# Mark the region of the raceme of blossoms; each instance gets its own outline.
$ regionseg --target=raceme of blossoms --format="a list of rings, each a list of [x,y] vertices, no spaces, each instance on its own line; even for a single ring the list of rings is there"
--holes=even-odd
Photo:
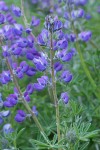
[[[69,48],[69,44],[75,42],[76,38],[75,34],[71,33],[67,34],[64,31],[64,25],[62,21],[58,19],[58,16],[49,15],[45,18],[44,29],[42,29],[41,33],[35,38],[32,32],[31,26],[35,27],[39,25],[41,21],[33,16],[30,25],[30,27],[25,27],[21,24],[17,23],[16,18],[16,17],[19,18],[23,15],[20,8],[16,6],[12,5],[9,9],[6,5],[4,1],[0,2],[0,8],[1,12],[0,23],[2,26],[0,29],[0,34],[1,34],[3,38],[2,45],[2,54],[4,58],[8,61],[10,65],[10,69],[6,70],[0,73],[0,80],[1,84],[9,84],[9,82],[14,82],[14,80],[13,76],[15,76],[17,80],[18,79],[22,80],[26,75],[29,79],[30,78],[34,76],[39,72],[43,73],[43,75],[37,78],[37,80],[33,83],[29,83],[25,89],[22,94],[24,94],[22,96],[28,104],[31,100],[31,96],[29,95],[33,94],[34,96],[34,91],[40,92],[41,91],[49,85],[49,86],[53,86],[51,80],[52,82],[52,77],[50,76],[52,71],[51,64],[50,52],[51,46],[51,33],[52,35],[52,50],[54,54],[52,58],[54,62],[53,66],[54,70],[54,73],[56,77],[56,82],[62,82],[66,84],[67,84],[72,81],[73,76],[71,72],[65,66],[73,57],[75,55],[76,51],[74,47]],[[14,107],[20,102],[21,102],[19,90],[15,86],[14,91],[14,92],[6,97],[5,101],[4,102],[4,106],[10,108]],[[19,109],[15,117],[15,119],[18,123],[22,122],[27,118],[28,114],[19,108]],[[86,41],[90,39],[91,35],[89,32],[85,32],[80,35],[79,34],[79,38],[84,41]],[[79,10],[79,12],[75,11],[76,12],[72,12],[73,19],[83,17],[85,11]],[[66,91],[62,93],[60,99],[64,102],[62,103],[67,104],[69,99],[68,93]],[[35,105],[31,109],[36,116],[37,116],[38,112]],[[19,58],[21,58],[25,60],[18,62]],[[48,74],[44,75],[45,71]],[[34,28],[33,31],[34,33]]]

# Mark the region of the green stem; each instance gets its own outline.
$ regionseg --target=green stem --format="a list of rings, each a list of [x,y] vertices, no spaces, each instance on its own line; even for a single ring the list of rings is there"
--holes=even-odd
[[[22,100],[23,104],[27,110],[32,116],[33,119],[35,123],[39,129],[42,135],[47,143],[50,144],[50,143],[42,127],[37,118],[33,112],[28,104],[24,98],[19,86],[15,75],[14,76],[13,71],[10,65],[9,60],[10,59],[6,58],[6,62],[9,69],[12,77],[13,79],[13,81],[15,85],[18,90],[20,96]]]
[[[59,108],[58,100],[56,90],[57,92],[56,87],[56,81],[54,73],[54,59],[53,61],[54,57],[53,45],[53,41],[52,32],[50,32],[50,43],[51,47],[50,52],[51,68],[51,72],[52,84],[52,88],[54,100],[56,111],[56,124],[57,128],[58,142],[60,141],[60,121]],[[59,150],[61,150],[60,148]]]
[[[14,149],[17,150],[16,140],[13,141]]]
[[[80,58],[81,63],[85,72],[85,73],[89,80],[94,90],[94,93],[97,98],[100,99],[100,95],[96,84],[95,83],[95,82],[92,77],[88,68],[85,62],[84,58],[82,54],[78,40],[77,40],[75,44],[77,50]],[[72,28],[77,37],[78,37],[76,30],[73,23],[72,24]]]

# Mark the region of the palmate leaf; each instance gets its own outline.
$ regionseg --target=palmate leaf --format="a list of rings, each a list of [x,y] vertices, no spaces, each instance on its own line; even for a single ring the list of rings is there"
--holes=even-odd
[[[97,136],[100,131],[100,130],[93,130],[95,131],[88,132],[84,135],[79,137],[79,140],[84,141],[89,141],[89,138],[93,138]]]
[[[46,149],[55,148],[53,149],[64,148],[65,146],[66,145],[61,145],[57,143],[58,144],[53,145],[53,144],[48,145],[50,144],[43,143],[43,142],[31,139],[29,141],[34,147],[34,145],[38,148],[36,149],[43,150],[41,149]]]
[[[17,139],[18,139],[23,132],[24,132],[25,128],[22,128],[17,134],[16,140]]]
[[[50,148],[49,147],[49,145],[47,144],[36,140],[30,139],[29,142],[34,146],[35,145],[40,149]]]

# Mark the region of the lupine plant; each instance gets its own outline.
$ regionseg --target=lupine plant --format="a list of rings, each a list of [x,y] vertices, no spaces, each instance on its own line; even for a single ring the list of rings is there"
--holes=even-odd
[[[94,69],[97,75],[98,69],[98,61],[96,68],[88,65],[83,54],[84,49],[87,47],[95,49],[95,56],[99,55],[99,49],[92,37],[93,35],[92,30],[84,27],[92,18],[92,13],[87,11],[89,3],[87,0],[52,0],[48,1],[34,0],[27,1],[22,0],[15,2],[10,2],[0,1],[0,53],[2,61],[0,71],[0,113],[0,148],[4,150],[12,150],[10,149],[19,150],[38,150],[42,149],[47,150],[99,150],[99,146],[100,142],[99,138],[100,126],[95,120],[99,121],[100,117],[98,115],[99,111],[100,93],[98,84],[99,74],[95,80],[93,77],[92,69]],[[95,12],[99,14],[99,7],[96,6]],[[30,11],[31,7],[35,9]],[[79,85],[82,84],[83,88]],[[79,69],[80,66],[81,72]],[[78,63],[78,65],[74,65]]]

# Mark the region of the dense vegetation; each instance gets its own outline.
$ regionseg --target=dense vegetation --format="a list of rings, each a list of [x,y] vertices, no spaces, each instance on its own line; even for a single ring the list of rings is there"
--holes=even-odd
[[[0,3],[0,150],[42,150],[40,149],[49,150],[100,150],[100,82],[100,16],[100,0],[22,0],[1,0]]]

